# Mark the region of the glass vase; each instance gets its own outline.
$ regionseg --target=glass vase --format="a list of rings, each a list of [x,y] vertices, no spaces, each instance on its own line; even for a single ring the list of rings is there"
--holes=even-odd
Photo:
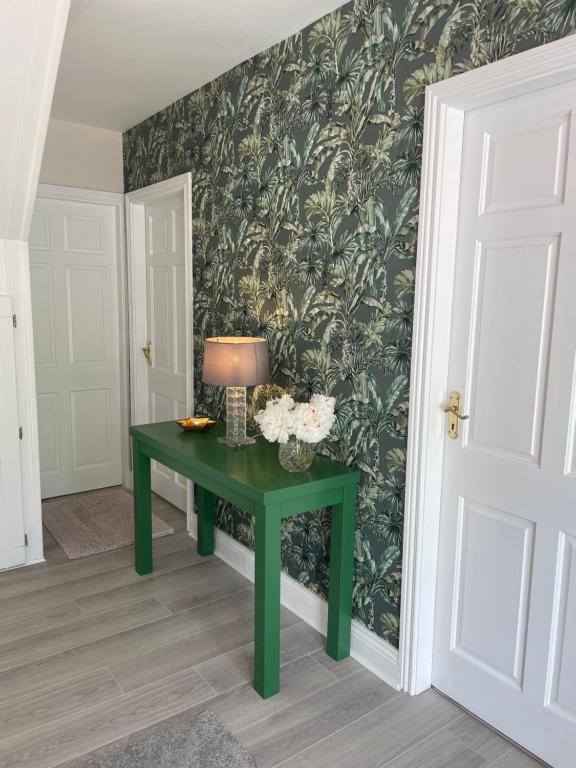
[[[287,443],[279,445],[279,462],[284,469],[290,472],[303,472],[309,469],[314,458],[317,448],[317,443],[308,443],[298,439],[293,436],[290,436]]]

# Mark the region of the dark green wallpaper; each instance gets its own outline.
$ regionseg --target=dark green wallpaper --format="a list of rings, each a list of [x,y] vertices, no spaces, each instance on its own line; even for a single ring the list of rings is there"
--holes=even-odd
[[[356,0],[282,43],[244,63],[124,133],[125,186],[128,191],[193,170],[194,320],[197,412],[222,413],[222,392],[201,385],[202,343],[206,335],[264,334],[269,340],[273,380],[291,388],[299,399],[318,392],[337,396],[337,423],[323,449],[326,454],[362,469],[357,522],[354,600],[354,615],[381,636],[398,646],[398,629],[409,364],[425,85],[567,34],[575,25],[576,0],[486,0],[389,3],[382,0]],[[326,594],[329,515],[321,511],[287,521],[283,531],[283,560],[286,571],[313,590]],[[221,504],[218,525],[250,546],[253,533],[249,516]]]

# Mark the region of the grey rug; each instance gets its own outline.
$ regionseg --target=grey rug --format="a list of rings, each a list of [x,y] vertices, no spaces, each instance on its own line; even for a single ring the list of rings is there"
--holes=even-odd
[[[255,759],[245,751],[241,745],[212,712],[206,711],[188,720],[171,720],[159,723],[142,731],[133,734],[74,761],[65,764],[65,768],[258,768]]]
[[[123,488],[118,487],[62,497],[44,502],[42,506],[43,523],[58,542],[68,557],[74,559],[127,546],[134,541],[133,510],[133,496]],[[175,530],[154,514],[152,515],[153,538],[171,534]]]

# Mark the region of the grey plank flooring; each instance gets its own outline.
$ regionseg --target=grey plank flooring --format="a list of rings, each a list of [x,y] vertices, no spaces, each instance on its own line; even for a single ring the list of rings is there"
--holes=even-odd
[[[239,736],[246,748],[254,754],[260,767],[274,766],[291,756],[314,745],[378,708],[388,700],[402,698],[392,688],[382,685],[380,680],[364,669],[351,677],[334,683],[327,689],[323,689],[271,717],[242,729]],[[322,744],[310,765],[319,765],[318,759],[323,759],[326,749]],[[357,765],[354,752],[345,765]],[[334,765],[335,753],[331,753],[326,765]]]
[[[185,531],[185,515],[156,497],[153,511],[176,529],[174,534],[154,541],[155,573],[140,578],[133,569],[133,547],[69,561],[52,536],[46,531],[46,564],[0,573],[0,768],[57,768],[99,747],[166,719],[185,721],[210,708],[257,758],[260,768],[349,768],[535,768],[540,764],[432,690],[414,699],[394,691],[352,659],[337,663],[326,655],[322,636],[285,609],[282,613],[281,648],[281,692],[265,701],[252,688],[253,586],[217,558],[201,558]]]
[[[295,760],[286,764],[293,768],[333,766],[336,759],[341,760],[343,765],[353,765],[358,768],[377,768],[460,716],[461,712],[457,707],[433,691],[427,691],[417,697],[412,698],[399,694],[382,703],[375,699],[376,708],[365,711],[359,710],[359,716],[341,728],[299,753]],[[341,682],[344,691],[349,691],[351,682],[359,677],[360,673]]]
[[[488,763],[493,762],[509,752],[511,748],[510,743],[502,737],[493,731],[484,727],[479,721],[469,717],[460,717],[448,726],[448,731],[460,740],[463,744],[476,752]]]
[[[386,768],[486,768],[487,763],[481,756],[465,746],[462,742],[455,738],[445,729],[441,729],[385,764]]]
[[[221,693],[242,684],[251,678],[253,654],[253,642],[211,658],[199,664],[197,668],[200,673],[216,692]],[[324,640],[321,635],[303,622],[298,622],[284,628],[281,632],[281,665],[283,666],[309,654],[315,655],[313,652],[323,647]]]
[[[61,684],[43,689],[35,693],[19,697],[15,700],[6,701],[0,704],[0,732],[3,740],[31,730],[40,725],[44,725],[76,712],[78,708],[86,708],[122,695],[122,690],[109,671],[104,668]]]
[[[66,602],[31,612],[27,612],[19,616],[14,616],[2,622],[1,642],[6,642],[48,629],[56,626],[61,627],[84,616],[76,603],[71,600]]]
[[[84,617],[68,625],[65,631],[58,627],[46,630],[21,639],[0,644],[0,670],[16,667],[26,662],[47,657],[94,642],[99,639],[117,635],[133,627],[137,627],[149,621],[170,615],[169,610],[154,598],[112,610],[96,617]]]

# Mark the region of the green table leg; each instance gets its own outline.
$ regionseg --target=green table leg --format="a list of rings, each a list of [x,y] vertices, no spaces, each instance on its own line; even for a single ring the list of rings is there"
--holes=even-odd
[[[133,439],[133,469],[134,491],[134,518],[135,540],[135,568],[138,574],[143,575],[153,571],[152,539],[151,479],[150,458],[142,452],[139,441]]]
[[[265,699],[279,692],[280,676],[280,579],[281,571],[280,540],[281,518],[270,508],[262,508],[255,514],[255,623],[254,646],[254,688]]]
[[[206,556],[214,554],[214,523],[215,501],[214,494],[204,488],[200,487],[196,484],[197,512],[197,550],[200,555]]]
[[[328,623],[327,640],[327,654],[337,661],[348,657],[350,652],[353,571],[355,532],[356,485],[350,485],[343,488],[343,501],[332,508],[330,568]]]

